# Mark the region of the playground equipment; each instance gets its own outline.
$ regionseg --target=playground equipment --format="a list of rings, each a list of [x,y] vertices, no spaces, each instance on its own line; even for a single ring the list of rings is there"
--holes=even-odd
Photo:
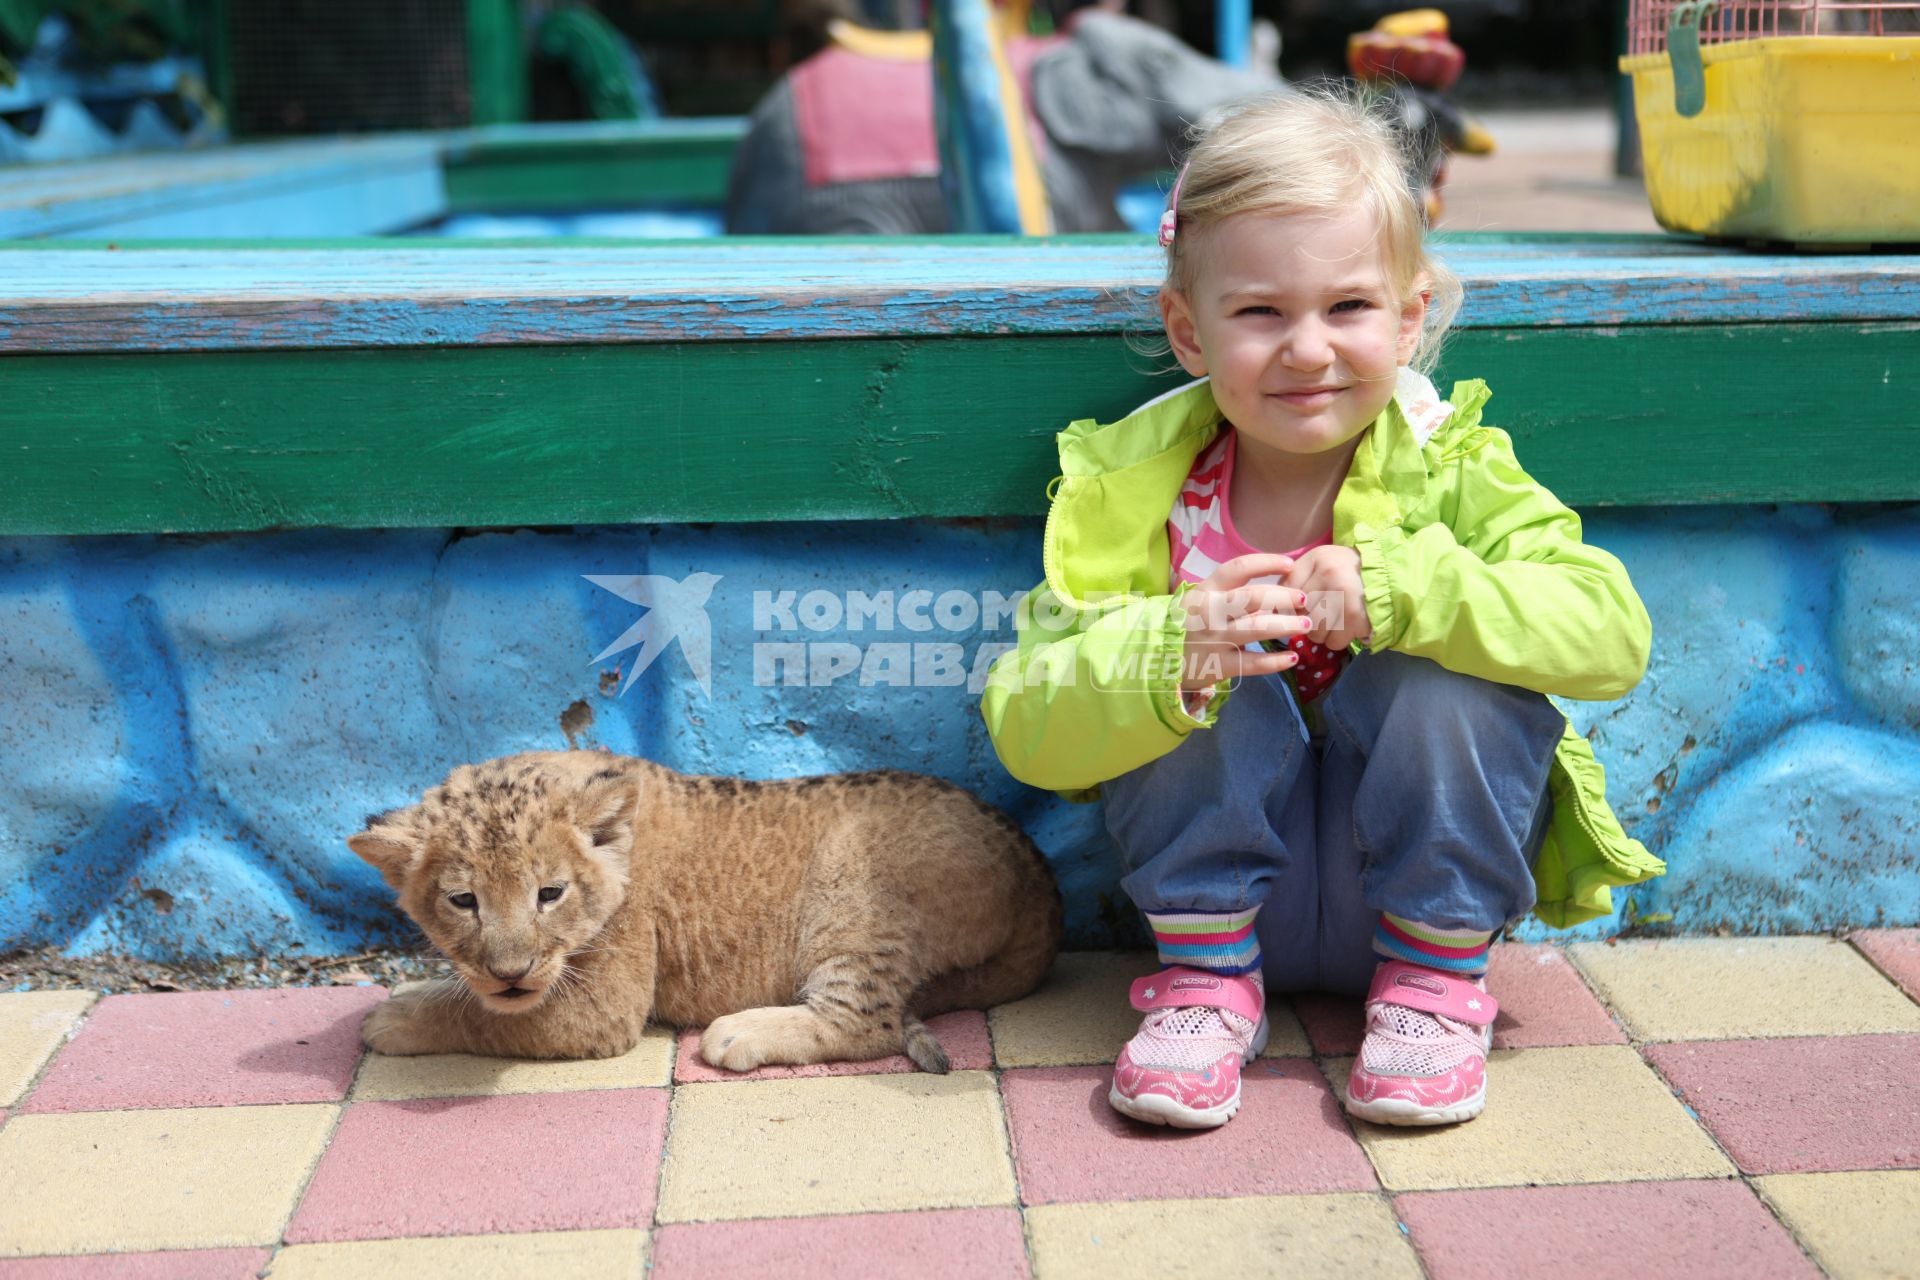
[[[1283,89],[1279,80],[1200,54],[1153,25],[1118,14],[1082,10],[1059,33],[1036,37],[990,15],[985,0],[939,0],[932,34],[881,32],[838,24],[830,47],[799,64],[763,98],[751,115],[729,187],[727,226],[735,234],[909,234],[942,231],[1039,232],[1068,232],[1122,230],[1113,202],[1125,185],[1165,170],[1182,150],[1187,129],[1223,106]],[[1355,38],[1349,56],[1357,81],[1390,101],[1435,215],[1449,153],[1490,151],[1488,136],[1441,97],[1458,74],[1462,56],[1436,9],[1394,14]],[[1231,45],[1245,46],[1244,36],[1223,30]]]
[[[167,5],[113,5],[100,0],[81,0],[59,7],[38,0],[0,0],[0,164],[92,158],[129,152],[205,144],[224,138],[223,115],[207,89],[200,61],[187,53],[189,25],[177,8]]]
[[[1645,178],[1655,217],[1670,230],[1722,237],[1828,245],[1920,241],[1920,150],[1913,145],[1920,121],[1920,4],[1912,0],[1632,0],[1628,51],[1619,64],[1631,77],[1645,160]]]
[[[1113,201],[1124,184],[1165,167],[1189,124],[1220,105],[1274,89],[1274,82],[1207,58],[1149,23],[1091,10],[1079,15],[1064,35],[1016,36],[1004,42],[1006,73],[991,57],[975,64],[976,91],[963,97],[964,81],[949,74],[942,91],[959,132],[950,132],[945,146],[960,164],[995,162],[1003,171],[991,181],[1006,193],[1020,190],[1012,159],[1030,138],[1055,232],[1121,230]],[[832,46],[795,67],[755,107],[736,159],[727,203],[729,231],[765,234],[910,234],[950,230],[1019,229],[1035,220],[1010,212],[990,224],[976,219],[982,176],[960,177],[953,210],[941,196],[942,149],[936,141],[934,40],[925,32],[879,32],[837,25]],[[978,0],[945,6],[941,40],[987,53],[998,44]]]

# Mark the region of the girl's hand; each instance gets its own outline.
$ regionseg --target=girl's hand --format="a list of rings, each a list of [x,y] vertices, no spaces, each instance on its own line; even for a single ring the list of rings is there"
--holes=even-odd
[[[1286,588],[1305,595],[1305,609],[1312,623],[1306,634],[1311,641],[1336,651],[1344,650],[1352,643],[1369,639],[1373,630],[1366,611],[1358,551],[1346,546],[1329,545],[1313,549],[1302,555],[1283,581]]]
[[[1303,590],[1282,585],[1256,584],[1251,580],[1263,577],[1284,578],[1296,571],[1295,561],[1284,555],[1261,553],[1237,557],[1225,562],[1182,597],[1187,632],[1181,675],[1181,690],[1191,693],[1209,688],[1221,680],[1280,672],[1297,664],[1297,655],[1290,652],[1249,651],[1246,646],[1265,640],[1286,641],[1308,632],[1313,622],[1303,613]]]

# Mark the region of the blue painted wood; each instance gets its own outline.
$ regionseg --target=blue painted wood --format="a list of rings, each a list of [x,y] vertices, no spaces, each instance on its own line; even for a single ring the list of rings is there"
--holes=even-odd
[[[1251,0],[1215,0],[1216,26],[1216,45],[1215,56],[1221,61],[1236,67],[1248,67],[1251,55],[1251,29],[1252,9]]]
[[[260,248],[0,249],[0,353],[581,344],[953,335],[1151,332],[1150,300],[1159,278],[1159,253],[1141,239],[1106,237],[1063,241],[709,242],[587,246]],[[1700,248],[1678,251],[1658,237],[1624,238],[1541,254],[1524,245],[1454,241],[1442,251],[1468,288],[1462,328],[1699,324],[1920,321],[1920,259],[1892,256],[1776,257]]]
[[[314,142],[245,145],[193,152],[128,155],[84,163],[0,170],[0,239],[259,236],[265,230],[281,236],[381,234],[403,229],[442,215],[447,207],[441,172],[442,142],[432,137],[405,136]]]
[[[1009,123],[1002,105],[1000,78],[992,48],[991,13],[985,0],[934,0],[931,12],[935,117],[940,164],[940,184],[951,229],[965,233],[1019,233],[1021,226],[1013,158],[1008,140]]]
[[[439,134],[445,160],[451,163],[506,152],[577,146],[597,147],[644,143],[664,139],[736,141],[746,133],[745,117],[721,116],[713,117],[659,118],[640,121],[588,121],[490,125]]]

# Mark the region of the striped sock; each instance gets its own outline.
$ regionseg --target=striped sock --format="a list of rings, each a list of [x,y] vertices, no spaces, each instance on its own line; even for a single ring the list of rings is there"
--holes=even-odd
[[[1471,977],[1483,976],[1487,970],[1487,953],[1492,933],[1483,931],[1463,929],[1443,929],[1382,912],[1375,932],[1373,948],[1381,956]]]
[[[1254,928],[1258,907],[1233,913],[1145,913],[1154,934],[1160,960],[1165,965],[1179,965],[1232,975],[1259,971],[1262,959]]]

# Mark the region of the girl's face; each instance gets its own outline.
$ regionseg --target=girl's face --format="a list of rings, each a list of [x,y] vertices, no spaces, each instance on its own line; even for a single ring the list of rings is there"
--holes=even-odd
[[[1393,395],[1397,367],[1412,359],[1426,305],[1418,292],[1406,302],[1394,296],[1385,275],[1375,221],[1364,208],[1338,215],[1252,212],[1231,216],[1203,233],[1190,292],[1163,289],[1160,304],[1169,339],[1180,363],[1191,375],[1211,374],[1214,396],[1225,417],[1247,441],[1293,454],[1324,454],[1354,439],[1381,413]]]

